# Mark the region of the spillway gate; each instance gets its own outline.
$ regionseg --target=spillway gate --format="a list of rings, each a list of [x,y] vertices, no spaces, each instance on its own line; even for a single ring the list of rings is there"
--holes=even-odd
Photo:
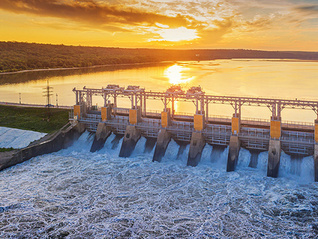
[[[165,92],[146,91],[138,86],[121,87],[117,85],[108,85],[107,87],[99,89],[86,88],[73,90],[76,96],[76,102],[70,115],[70,121],[78,121],[85,124],[86,130],[96,133],[93,145],[98,150],[103,145],[109,134],[124,135],[120,156],[126,157],[130,155],[141,136],[157,140],[153,161],[160,161],[171,139],[183,143],[190,143],[190,147],[188,159],[188,165],[195,166],[199,163],[203,149],[206,144],[219,147],[229,147],[227,166],[227,171],[234,171],[237,163],[239,151],[241,147],[245,148],[257,154],[263,151],[268,151],[268,163],[267,176],[277,177],[279,167],[281,150],[290,155],[295,155],[303,157],[314,155],[315,181],[318,181],[318,118],[313,120],[313,124],[307,123],[285,122],[281,121],[281,111],[287,108],[299,110],[312,110],[318,115],[318,101],[241,97],[208,95],[199,87],[193,87],[185,92],[180,86],[172,86]],[[249,106],[266,107],[273,113],[269,121],[249,119],[245,120],[241,118],[241,106]],[[233,107],[233,118],[212,117],[208,114],[210,104],[227,104]],[[175,113],[175,101],[193,102],[195,109],[194,115]],[[163,104],[162,112],[147,111],[147,100],[160,100]],[[116,105],[121,98],[128,98],[131,104],[130,108],[120,108]],[[103,98],[104,105],[99,110],[93,103],[93,96],[99,96]],[[171,108],[167,108],[170,103]]]

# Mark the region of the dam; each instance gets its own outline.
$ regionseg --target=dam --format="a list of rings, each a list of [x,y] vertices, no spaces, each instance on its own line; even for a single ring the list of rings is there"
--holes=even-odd
[[[249,166],[256,167],[259,153],[268,150],[267,177],[278,177],[281,152],[283,151],[293,158],[300,158],[313,155],[314,162],[315,181],[318,181],[318,120],[313,118],[313,123],[289,122],[282,121],[281,113],[283,109],[312,110],[318,115],[318,101],[262,98],[207,95],[200,87],[192,87],[185,92],[179,85],[172,86],[164,92],[148,91],[138,86],[121,87],[117,85],[110,85],[100,89],[87,88],[79,89],[73,88],[76,98],[76,102],[70,114],[70,122],[83,124],[88,131],[96,134],[91,148],[91,152],[99,150],[103,147],[107,138],[113,133],[119,139],[123,138],[119,156],[129,158],[141,136],[146,137],[146,148],[154,149],[153,161],[161,161],[172,138],[182,149],[182,145],[190,144],[187,166],[196,166],[200,161],[202,152],[206,144],[213,145],[213,151],[224,151],[225,147],[229,147],[227,161],[227,171],[234,171],[237,164],[240,148],[245,148],[251,152],[251,161]],[[242,107],[250,106],[263,107],[272,113],[269,121],[264,120],[242,119]],[[213,117],[209,116],[209,108],[210,104],[227,104],[233,107],[233,116],[229,118]],[[176,113],[175,108],[175,101],[193,102],[195,110],[192,115]],[[152,106],[148,100],[157,100],[162,102],[163,108],[161,112],[155,112],[146,109]],[[93,104],[93,96],[99,96],[103,98],[103,107],[99,108]],[[131,105],[127,108],[118,108],[118,102],[124,98],[129,99]]]

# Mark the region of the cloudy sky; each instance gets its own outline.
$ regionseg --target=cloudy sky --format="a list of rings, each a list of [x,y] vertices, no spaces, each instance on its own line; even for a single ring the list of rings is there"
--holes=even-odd
[[[76,45],[124,47],[173,48],[238,48],[249,49],[318,51],[318,0],[180,0],[0,0],[0,41],[16,41]]]

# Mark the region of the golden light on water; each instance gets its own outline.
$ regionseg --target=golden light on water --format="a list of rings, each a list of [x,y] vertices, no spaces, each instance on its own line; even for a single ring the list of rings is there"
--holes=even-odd
[[[174,64],[176,65],[174,65],[170,67],[165,70],[164,75],[169,79],[169,83],[174,84],[180,84],[187,83],[194,79],[196,77],[188,77],[185,75],[185,71],[189,70],[188,68],[180,65]]]

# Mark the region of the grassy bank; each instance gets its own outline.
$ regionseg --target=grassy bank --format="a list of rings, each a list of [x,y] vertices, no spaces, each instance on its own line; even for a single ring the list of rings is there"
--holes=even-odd
[[[25,107],[5,106],[0,106],[0,126],[7,127],[29,130],[46,133],[51,133],[59,129],[67,123],[69,115],[69,110],[51,108],[51,116],[49,120],[47,114],[47,109],[43,108],[29,108]]]
[[[15,150],[11,147],[12,148],[0,148],[0,153],[3,152],[7,152]]]

